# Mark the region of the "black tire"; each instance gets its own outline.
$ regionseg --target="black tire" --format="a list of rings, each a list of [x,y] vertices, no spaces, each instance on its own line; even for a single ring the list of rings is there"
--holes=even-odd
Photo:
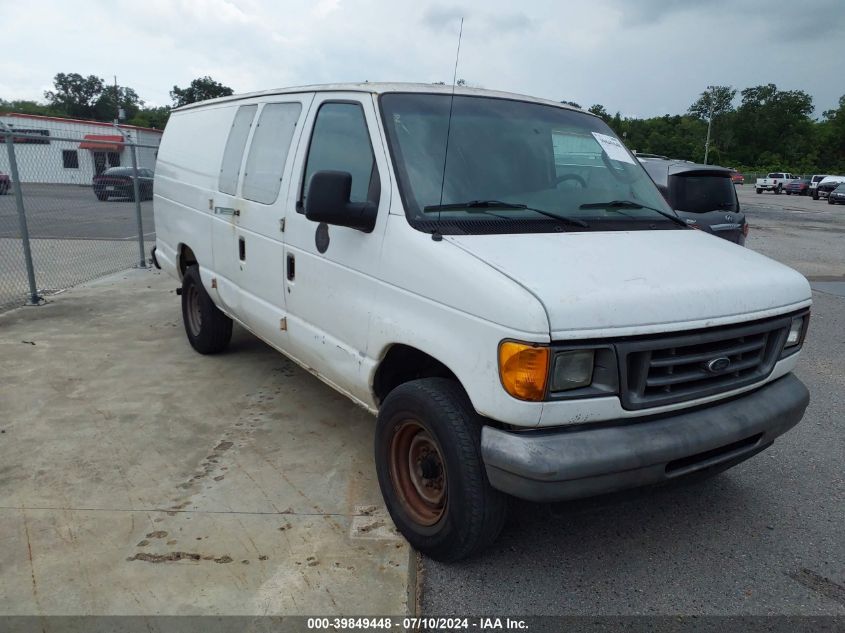
[[[780,195],[781,191],[781,187],[779,185],[774,191],[774,192],[776,195]]]
[[[99,193],[95,195],[99,201],[107,201],[109,197],[107,193],[106,194],[102,193]]]
[[[835,203],[831,196],[829,195],[827,199],[828,204],[835,204]]]
[[[507,497],[490,486],[482,459],[480,446],[482,422],[461,386],[453,380],[442,378],[425,378],[402,384],[389,393],[380,407],[375,438],[375,460],[380,488],[390,514],[396,526],[414,548],[433,559],[446,562],[460,560],[478,553],[494,542],[504,525],[507,508]],[[429,449],[415,462],[420,466],[413,475],[410,464],[415,454],[415,443]],[[430,504],[423,498],[424,494],[442,497]],[[420,492],[421,479],[426,492]]]
[[[193,265],[188,267],[183,277],[181,299],[183,320],[187,337],[192,347],[201,354],[214,354],[223,351],[227,346],[231,338],[232,330],[232,320],[224,314],[216,307],[204,288],[201,280],[198,265]]]
[[[762,189],[760,188],[756,188],[756,194],[760,194],[762,193]]]
[[[819,198],[818,193],[814,191],[812,195],[812,199],[815,201],[817,201]]]

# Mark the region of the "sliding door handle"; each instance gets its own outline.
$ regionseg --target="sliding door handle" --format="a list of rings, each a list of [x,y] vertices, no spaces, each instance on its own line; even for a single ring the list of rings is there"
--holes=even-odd
[[[287,254],[286,272],[286,276],[289,281],[293,281],[295,278],[295,258],[293,254]]]

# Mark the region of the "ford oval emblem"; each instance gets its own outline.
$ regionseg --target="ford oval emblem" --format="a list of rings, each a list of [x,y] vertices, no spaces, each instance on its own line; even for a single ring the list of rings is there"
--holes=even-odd
[[[734,219],[732,215],[730,214],[726,214],[725,216],[725,220],[728,222],[733,222]]]
[[[711,373],[719,373],[724,371],[730,366],[731,362],[728,357],[718,357],[707,361],[706,366],[707,370]]]

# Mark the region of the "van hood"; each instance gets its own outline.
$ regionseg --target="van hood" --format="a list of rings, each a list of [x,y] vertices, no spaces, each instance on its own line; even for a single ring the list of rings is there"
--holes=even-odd
[[[547,311],[552,338],[583,338],[664,332],[741,322],[783,313],[810,304],[811,292],[808,282],[800,273],[753,251],[695,230],[661,230],[653,231],[444,236],[449,242],[490,265],[535,295]]]

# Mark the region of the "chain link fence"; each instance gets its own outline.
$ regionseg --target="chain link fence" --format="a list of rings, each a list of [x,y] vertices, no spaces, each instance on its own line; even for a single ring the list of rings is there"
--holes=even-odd
[[[152,206],[153,177],[160,133],[139,128],[86,125],[97,133],[85,134],[71,128],[84,128],[82,124],[37,121],[11,125],[0,117],[0,311],[26,304],[37,304],[49,295],[104,275],[133,267],[145,267],[150,244],[155,240]]]

